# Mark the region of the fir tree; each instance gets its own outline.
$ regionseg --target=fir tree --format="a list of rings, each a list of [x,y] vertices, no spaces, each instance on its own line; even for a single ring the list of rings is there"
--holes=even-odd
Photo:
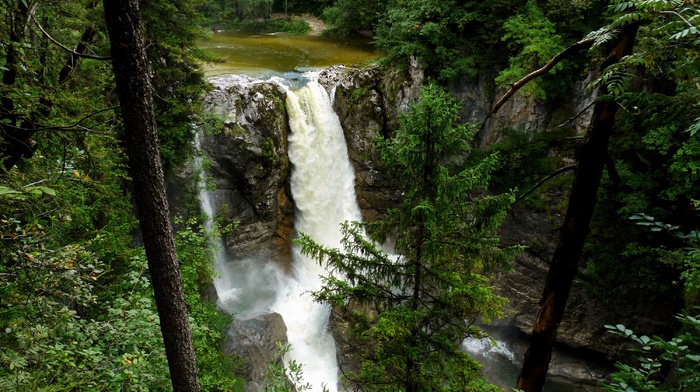
[[[303,252],[327,266],[332,275],[324,277],[324,287],[314,294],[317,300],[345,309],[352,322],[354,336],[363,343],[362,364],[359,370],[346,375],[350,381],[359,384],[366,390],[416,391],[445,390],[487,390],[491,387],[479,377],[480,366],[459,348],[464,338],[480,334],[473,322],[480,317],[486,320],[501,313],[505,299],[494,294],[484,273],[497,266],[504,266],[519,250],[518,246],[501,250],[495,232],[515,196],[511,193],[491,197],[483,192],[496,165],[496,155],[489,156],[477,165],[460,170],[454,168],[469,150],[468,144],[473,128],[455,125],[458,115],[458,105],[445,91],[430,83],[422,89],[420,104],[413,105],[402,118],[400,127],[393,139],[380,141],[383,161],[404,192],[404,199],[400,206],[390,211],[386,219],[369,224],[347,223],[343,226],[343,250],[321,247],[305,234],[298,240]],[[394,243],[396,256],[389,254],[376,245],[389,239]],[[372,318],[358,308],[377,310],[377,316]]]

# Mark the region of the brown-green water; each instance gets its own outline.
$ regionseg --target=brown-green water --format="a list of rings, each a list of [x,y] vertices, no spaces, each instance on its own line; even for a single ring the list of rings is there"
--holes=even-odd
[[[380,56],[367,41],[349,40],[335,40],[312,36],[294,36],[286,34],[254,34],[235,32],[218,32],[213,34],[211,39],[201,42],[199,46],[204,49],[213,53],[224,61],[220,63],[205,64],[204,69],[208,76],[216,76],[226,74],[243,74],[253,77],[259,77],[276,74],[320,68],[341,64],[348,66],[364,63]]]

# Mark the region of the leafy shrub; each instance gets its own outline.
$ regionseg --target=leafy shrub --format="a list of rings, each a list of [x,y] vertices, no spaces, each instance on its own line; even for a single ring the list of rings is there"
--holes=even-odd
[[[700,382],[700,314],[692,316],[686,312],[677,316],[683,327],[679,335],[669,340],[658,337],[638,336],[622,325],[606,325],[607,329],[614,334],[629,338],[638,346],[632,350],[638,354],[636,364],[618,363],[615,366],[617,370],[611,377],[613,382],[603,385],[603,390],[618,392],[643,391],[696,391]]]

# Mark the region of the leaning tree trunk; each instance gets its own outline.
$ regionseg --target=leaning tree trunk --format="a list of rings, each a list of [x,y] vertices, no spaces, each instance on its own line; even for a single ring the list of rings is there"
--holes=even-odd
[[[104,0],[105,17],[110,38],[114,72],[124,125],[127,151],[149,268],[174,391],[200,391],[195,357],[177,256],[175,252],[172,228],[170,223],[154,113],[152,101],[152,88],[146,59],[142,25],[137,0]]]
[[[560,239],[551,262],[529,348],[526,353],[516,388],[526,392],[542,391],[549,365],[558,327],[563,315],[572,283],[577,272],[585,240],[587,236],[596,201],[602,173],[607,160],[609,139],[612,132],[618,104],[610,99],[595,103],[591,126],[576,152],[577,166],[564,221],[560,231]],[[629,25],[622,30],[610,54],[603,65],[603,68],[612,65],[631,52],[637,29],[637,25]],[[605,86],[601,85],[598,96],[608,95],[608,91]]]

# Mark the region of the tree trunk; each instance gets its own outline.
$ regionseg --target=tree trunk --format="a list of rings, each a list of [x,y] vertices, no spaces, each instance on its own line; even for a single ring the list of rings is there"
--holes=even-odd
[[[70,54],[64,66],[59,73],[58,81],[61,83],[65,82],[74,72],[78,67],[80,60],[80,56],[77,54],[82,54],[87,53],[89,43],[93,42],[96,32],[92,26],[88,26],[84,31],[79,41],[74,50],[75,53]]]
[[[609,138],[612,132],[618,104],[610,100],[596,102],[594,109],[592,122],[585,138],[577,149],[576,156],[578,162],[568,204],[566,215],[560,231],[560,239],[551,262],[529,348],[526,353],[516,388],[528,392],[541,391],[544,384],[558,327],[563,315],[572,283],[577,272],[585,240],[587,236],[596,201],[603,169],[607,161]],[[603,65],[604,68],[616,62],[631,52],[637,28],[635,24],[624,28],[618,37],[617,42]],[[600,86],[598,97],[608,94],[606,87]]]
[[[142,24],[137,0],[104,0],[105,16],[110,38],[113,67],[125,130],[127,151],[149,268],[174,391],[200,391],[191,333],[170,221],[165,191],[163,170],[161,165],[155,117],[152,100],[152,88],[146,59]]]
[[[4,95],[0,100],[1,109],[0,117],[3,121],[0,125],[2,136],[0,143],[0,173],[6,172],[12,169],[17,162],[23,157],[31,157],[35,149],[35,143],[30,139],[35,132],[22,123],[15,111],[15,101]],[[18,50],[24,43],[27,31],[27,22],[37,6],[29,2],[17,1],[15,9],[6,10],[9,14],[10,23],[9,30],[9,45],[7,45],[2,83],[7,86],[12,86],[17,82],[18,70],[21,65],[21,56]]]

